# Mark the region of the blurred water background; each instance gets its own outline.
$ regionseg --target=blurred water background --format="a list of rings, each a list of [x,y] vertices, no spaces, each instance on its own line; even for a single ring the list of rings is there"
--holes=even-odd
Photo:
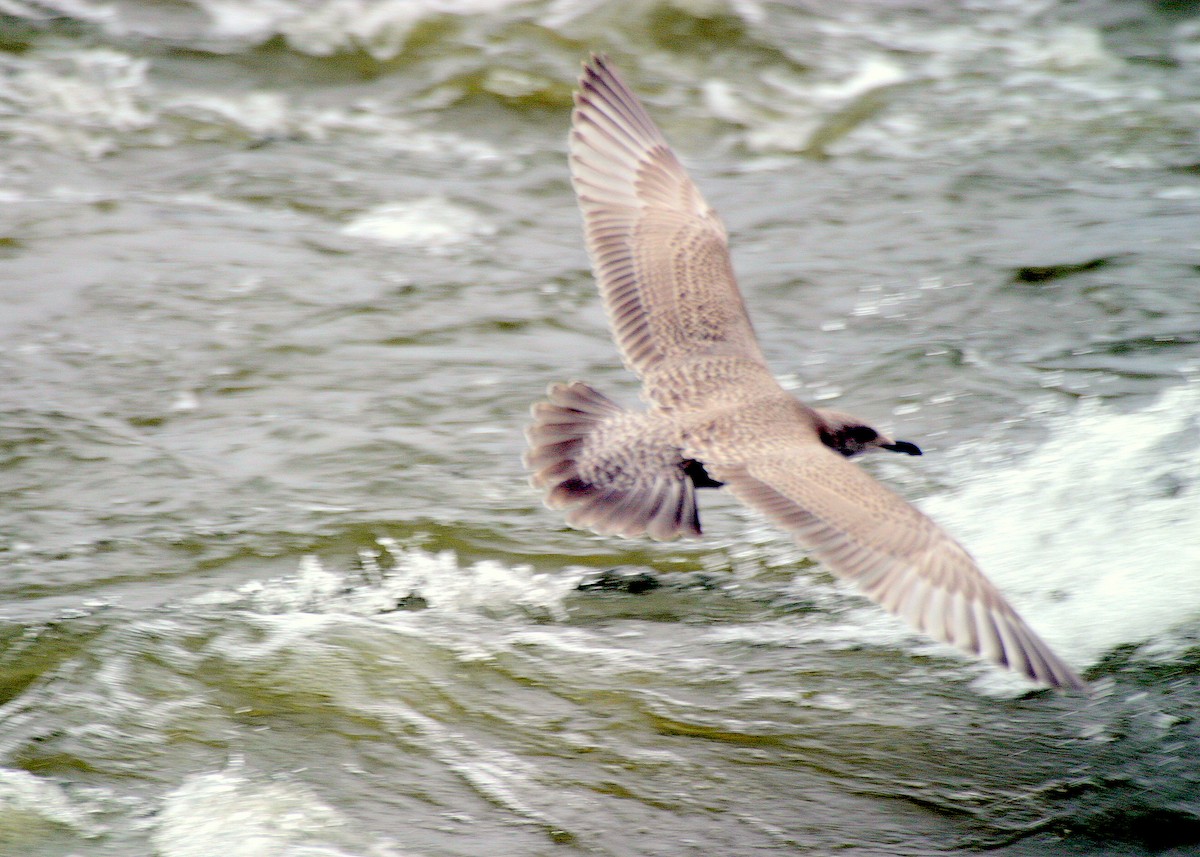
[[[766,2],[759,0],[172,0],[0,0],[0,854],[170,857],[785,854],[1195,855],[1200,850],[1200,4],[1125,0]],[[1091,698],[1044,693],[920,638],[836,582],[776,530],[715,492],[704,492],[705,542],[679,545],[603,538],[567,529],[528,486],[519,461],[528,406],[550,382],[582,377],[632,405],[638,384],[619,364],[589,272],[564,155],[571,94],[581,58],[606,50],[656,117],[729,227],[742,287],[773,369],[800,396],[881,422],[928,453],[866,464],[959,536],[1032,624],[1096,686]]]

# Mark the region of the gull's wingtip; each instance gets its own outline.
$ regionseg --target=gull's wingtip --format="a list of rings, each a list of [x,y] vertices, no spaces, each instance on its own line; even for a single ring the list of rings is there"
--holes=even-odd
[[[581,62],[582,70],[580,81],[582,83],[590,79],[612,77],[616,75],[609,55],[602,51],[592,51],[587,58]]]
[[[1064,693],[1075,692],[1081,693],[1090,696],[1093,690],[1090,684],[1072,670],[1068,670],[1065,676],[1056,676],[1052,685],[1056,690]]]

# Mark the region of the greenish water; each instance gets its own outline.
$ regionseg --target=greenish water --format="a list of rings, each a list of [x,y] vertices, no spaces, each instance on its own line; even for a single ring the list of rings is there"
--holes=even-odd
[[[309,855],[1048,854],[1194,854],[1200,847],[1200,641],[1200,381],[1200,15],[1187,3],[848,4],[503,2],[196,2],[0,2],[0,855]],[[566,168],[565,136],[575,75],[588,50],[607,50],[646,102],[729,227],[742,288],[772,367],[799,396],[877,419],[928,451],[921,459],[867,465],[957,534],[1045,638],[1097,686],[1092,699],[1041,693],[917,638],[837,583],[778,532],[716,492],[705,492],[703,543],[626,542],[567,529],[527,485],[519,460],[528,408],[550,382],[582,377],[630,405],[638,388],[617,358],[590,275]]]

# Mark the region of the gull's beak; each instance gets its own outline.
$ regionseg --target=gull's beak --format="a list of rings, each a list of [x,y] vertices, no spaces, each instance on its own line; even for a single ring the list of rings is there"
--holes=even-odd
[[[884,444],[880,444],[880,448],[895,452],[916,456],[922,455],[922,450],[913,443],[905,441],[895,441],[895,442]]]

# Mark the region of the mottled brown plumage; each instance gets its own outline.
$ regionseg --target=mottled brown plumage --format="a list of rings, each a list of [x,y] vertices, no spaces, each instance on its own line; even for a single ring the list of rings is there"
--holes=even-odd
[[[628,365],[641,379],[650,410],[630,413],[581,381],[551,386],[548,401],[534,405],[526,461],[550,508],[565,509],[568,522],[599,533],[664,539],[700,536],[695,489],[725,485],[743,502],[774,520],[835,573],[855,582],[865,594],[927,634],[1055,687],[1083,689],[1086,684],[1024,623],[963,548],[931,520],[847,459],[875,448],[920,455],[916,445],[891,439],[851,415],[809,408],[782,389],[767,368],[734,277],[724,229],[644,109],[604,58],[592,57],[580,79],[570,138],[570,168],[585,224],[586,243],[618,347]]]

